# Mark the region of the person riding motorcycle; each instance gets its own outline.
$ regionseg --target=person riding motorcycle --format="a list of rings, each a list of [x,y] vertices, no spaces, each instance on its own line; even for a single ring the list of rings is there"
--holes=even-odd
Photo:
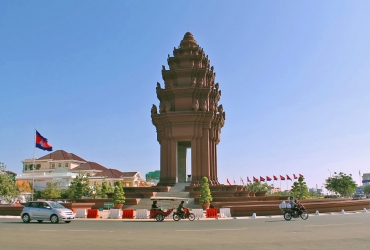
[[[293,196],[290,196],[290,203],[289,201],[292,210],[297,214],[301,213],[300,212],[300,209],[298,209],[298,203],[296,200],[295,201]]]
[[[184,216],[184,208],[185,208],[183,204],[184,204],[184,200],[183,202],[182,200],[177,209],[177,213],[178,212],[180,217],[183,218]]]

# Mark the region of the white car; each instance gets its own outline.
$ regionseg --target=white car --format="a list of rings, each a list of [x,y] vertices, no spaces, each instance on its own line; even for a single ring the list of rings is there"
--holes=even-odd
[[[56,202],[46,201],[31,201],[26,204],[21,214],[21,217],[24,223],[28,223],[32,220],[36,220],[40,223],[46,220],[51,221],[51,223],[57,223],[60,221],[65,221],[65,223],[69,223],[74,219],[75,215],[71,210],[66,208],[60,204]]]

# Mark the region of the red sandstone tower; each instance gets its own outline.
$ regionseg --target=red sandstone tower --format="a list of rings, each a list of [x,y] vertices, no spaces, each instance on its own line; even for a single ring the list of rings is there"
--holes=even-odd
[[[159,114],[156,105],[152,106],[151,115],[153,123],[157,131],[157,139],[160,144],[160,181],[157,185],[166,186],[172,186],[179,182],[186,182],[188,173],[186,167],[186,156],[187,148],[191,148],[191,185],[198,184],[203,176],[208,177],[211,185],[218,185],[217,170],[217,145],[220,141],[220,135],[225,119],[225,114],[222,105],[218,105],[221,94],[218,83],[215,84],[215,75],[214,68],[210,66],[210,61],[198,44],[191,33],[187,31],[178,48],[174,48],[172,57],[168,55],[169,70],[162,66],[162,75],[164,82],[164,89],[158,82],[156,90],[159,101]]]

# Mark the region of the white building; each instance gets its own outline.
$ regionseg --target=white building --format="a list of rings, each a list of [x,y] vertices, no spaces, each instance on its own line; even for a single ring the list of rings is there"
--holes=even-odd
[[[114,169],[109,169],[94,162],[89,162],[78,156],[72,153],[68,153],[62,150],[58,150],[37,159],[25,159],[23,162],[23,174],[15,176],[17,180],[27,181],[34,184],[35,191],[43,190],[46,186],[48,182],[59,182],[61,189],[67,189],[70,184],[77,175],[81,174],[88,177],[92,186],[96,182],[100,184],[105,180],[109,186],[114,186],[114,182],[119,180],[123,182],[123,185],[132,187],[139,186],[143,180],[139,172],[124,172]]]
[[[370,173],[363,173],[362,177],[362,181],[363,187],[368,186],[366,185],[370,185]]]

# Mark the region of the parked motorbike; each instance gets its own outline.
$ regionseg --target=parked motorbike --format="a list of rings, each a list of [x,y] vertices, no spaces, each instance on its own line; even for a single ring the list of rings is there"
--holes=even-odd
[[[173,220],[175,221],[179,221],[181,219],[189,219],[190,221],[194,221],[195,219],[195,215],[192,213],[190,213],[189,209],[185,208],[183,208],[183,213],[181,214],[177,211],[173,213]]]

